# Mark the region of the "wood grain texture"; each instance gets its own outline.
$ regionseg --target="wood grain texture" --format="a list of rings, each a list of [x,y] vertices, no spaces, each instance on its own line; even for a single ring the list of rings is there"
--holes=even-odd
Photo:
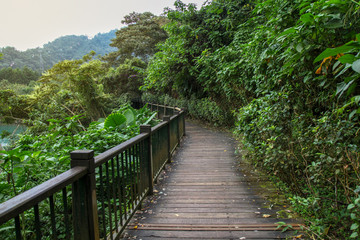
[[[261,185],[267,181],[266,176],[253,176],[239,170],[239,158],[234,154],[236,145],[235,141],[226,133],[210,130],[193,123],[187,122],[187,135],[174,156],[171,164],[167,166],[167,171],[162,173],[155,188],[155,194],[149,198],[144,206],[136,215],[124,234],[123,239],[241,239],[274,239],[285,238],[293,235],[294,231],[282,232],[276,223],[281,221],[294,226],[294,230],[298,230],[300,222],[295,219],[285,219],[277,213],[285,209],[279,204],[272,204],[270,200],[276,193],[275,187],[267,187],[271,193],[264,193]]]

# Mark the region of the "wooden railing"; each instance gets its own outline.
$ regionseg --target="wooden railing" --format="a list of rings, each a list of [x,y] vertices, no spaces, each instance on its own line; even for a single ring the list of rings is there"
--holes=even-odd
[[[0,239],[109,239],[118,239],[129,221],[146,196],[153,193],[154,182],[165,165],[170,160],[174,150],[180,143],[181,137],[185,135],[185,113],[180,109],[150,104],[149,105],[153,110],[158,109],[159,116],[163,118],[163,122],[154,127],[147,125],[141,125],[139,135],[109,150],[94,157],[94,150],[80,150],[71,152],[71,169],[5,202],[0,205],[0,225],[8,225],[6,233],[12,232],[6,238],[4,232],[0,234]]]

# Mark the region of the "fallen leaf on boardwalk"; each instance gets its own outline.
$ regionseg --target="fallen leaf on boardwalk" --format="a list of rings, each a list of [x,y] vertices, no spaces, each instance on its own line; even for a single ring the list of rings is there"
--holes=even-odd
[[[180,214],[176,214],[174,215],[178,217],[179,215]]]
[[[137,224],[135,227],[134,225],[134,229],[137,229],[138,228]]]
[[[265,218],[268,218],[272,216],[269,214],[263,214],[264,219]]]
[[[154,193],[158,193],[158,190],[153,190]]]

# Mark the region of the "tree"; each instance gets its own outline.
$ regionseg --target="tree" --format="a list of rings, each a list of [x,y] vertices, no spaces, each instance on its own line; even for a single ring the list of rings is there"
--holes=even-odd
[[[116,38],[112,39],[110,46],[118,48],[118,50],[107,55],[103,58],[112,65],[118,65],[125,62],[126,59],[130,58],[137,57],[146,62],[148,61],[149,57],[153,55],[157,50],[156,45],[160,42],[164,41],[167,37],[167,33],[161,28],[167,21],[165,17],[160,16],[156,16],[150,12],[140,13],[133,12],[126,16],[122,22],[128,26],[120,29],[116,32]]]
[[[215,98],[226,95],[224,89],[219,87],[215,71],[210,74],[201,74],[212,69],[211,65],[202,65],[203,56],[208,56],[219,49],[230,45],[234,37],[239,24],[243,23],[249,18],[252,7],[248,1],[230,0],[222,0],[214,1],[198,10],[193,4],[185,4],[178,0],[175,3],[176,10],[167,10],[167,15],[170,21],[165,27],[169,37],[166,41],[159,46],[160,51],[156,53],[149,65],[147,78],[145,82],[146,87],[168,92],[172,90],[188,98],[192,95],[199,97],[210,97]],[[221,64],[221,58],[214,61]]]
[[[143,77],[143,73],[146,67],[147,66],[145,62],[138,58],[133,58],[129,59],[126,59],[124,63],[120,64],[117,68],[110,68],[108,72],[101,81],[104,86],[104,89],[106,92],[118,97],[123,94],[128,93],[132,97],[136,98],[140,97],[141,93],[139,89],[142,83]]]
[[[40,78],[41,85],[35,92],[36,103],[38,104],[51,105],[49,104],[55,101],[60,108],[73,115],[84,113],[92,119],[90,120],[96,120],[99,118],[104,116],[104,110],[103,110],[105,99],[99,79],[105,74],[107,70],[104,65],[104,63],[99,60],[94,60],[92,59],[96,52],[92,52],[88,55],[84,55],[83,59],[77,60],[66,60],[56,64]]]
[[[10,123],[16,120],[28,118],[29,113],[31,110],[31,102],[28,96],[22,95],[17,95],[14,91],[10,90],[1,90],[0,88],[0,121],[4,122],[8,122]]]
[[[28,84],[32,81],[36,81],[39,77],[38,73],[25,66],[21,69],[8,67],[6,68],[0,69],[0,80],[7,79],[10,83],[15,84],[15,83],[22,84]]]

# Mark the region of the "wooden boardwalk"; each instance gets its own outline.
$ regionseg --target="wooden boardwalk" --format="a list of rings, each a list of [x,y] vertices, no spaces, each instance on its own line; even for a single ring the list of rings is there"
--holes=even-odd
[[[264,181],[260,179],[255,180],[246,174],[238,170],[238,162],[234,154],[235,146],[234,140],[227,134],[206,129],[193,123],[187,122],[186,136],[174,158],[173,163],[168,166],[166,173],[161,176],[154,195],[134,217],[124,235],[124,239],[253,239],[272,239],[285,238],[294,233],[288,231],[284,233],[280,230],[276,230],[278,222],[282,221],[298,226],[294,220],[278,218],[278,208],[270,208],[267,198],[257,192],[262,192],[260,185],[253,182]]]

